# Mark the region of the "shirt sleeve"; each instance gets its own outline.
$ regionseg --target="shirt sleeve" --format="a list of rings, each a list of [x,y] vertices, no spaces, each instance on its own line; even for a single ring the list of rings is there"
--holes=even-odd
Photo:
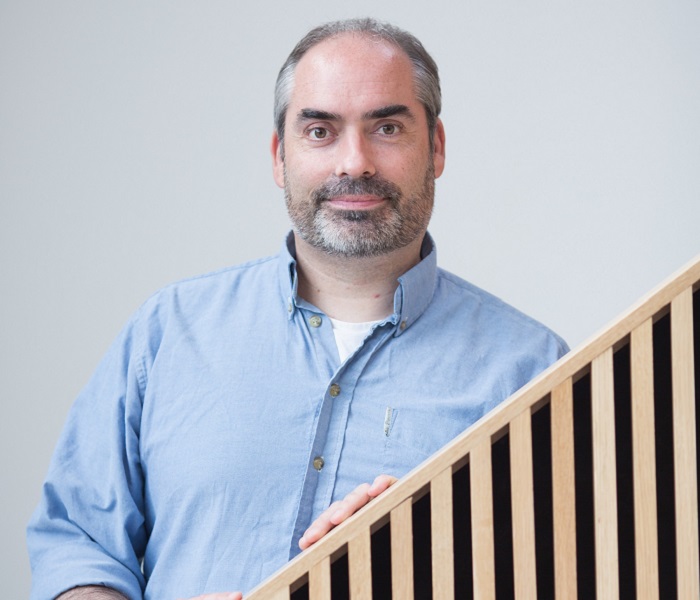
[[[512,378],[507,383],[505,391],[505,397],[510,396],[570,351],[566,342],[556,334],[543,326],[539,326],[539,329],[524,337],[528,342],[513,346],[510,358],[514,369]]]
[[[145,581],[140,567],[146,541],[144,521],[144,483],[139,457],[139,437],[141,409],[145,377],[144,363],[140,357],[138,336],[132,321],[114,342],[93,376],[72,407],[52,460],[42,491],[40,502],[28,526],[27,541],[33,577],[31,600],[48,600],[75,586],[101,584],[116,589],[132,600],[141,600]]]
[[[484,403],[482,416],[488,413],[569,352],[569,347],[563,339],[547,328],[528,318],[522,327],[504,328],[499,332],[503,337],[498,340],[506,360],[502,365],[502,372],[500,376],[500,395],[487,396]]]

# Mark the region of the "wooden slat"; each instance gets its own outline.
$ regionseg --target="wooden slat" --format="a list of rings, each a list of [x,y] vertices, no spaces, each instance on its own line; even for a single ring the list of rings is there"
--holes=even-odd
[[[674,450],[674,463],[678,590],[679,598],[700,598],[700,586],[698,580],[698,508],[696,458],[694,381],[692,291],[688,288],[671,302],[672,370]]]
[[[576,508],[575,487],[574,438],[573,413],[573,380],[569,378],[561,384],[555,387],[551,394],[551,432],[554,546],[555,586],[556,599],[576,600],[577,594]]]
[[[614,393],[613,370],[613,353],[611,347],[593,360],[591,368],[593,461],[595,532],[596,570],[596,582],[597,598],[602,600],[618,598],[619,590],[616,470]]]
[[[318,563],[313,566],[309,572],[309,596],[310,600],[331,600],[331,580],[330,557],[326,556]]]
[[[489,600],[495,598],[494,534],[492,487],[491,448],[490,438],[488,437],[476,443],[470,454],[470,473],[471,487],[470,494],[472,513],[472,550],[474,589],[474,597],[483,600]]]
[[[413,553],[412,510],[412,498],[409,497],[390,512],[391,548],[392,590],[393,600],[414,600]]]
[[[453,522],[452,481],[452,469],[448,468],[432,479],[430,491],[431,511],[432,583],[434,600],[450,600],[454,599]]]
[[[354,600],[372,599],[371,551],[371,547],[370,532],[369,528],[363,528],[358,535],[349,541],[348,551],[350,589],[350,598]]]
[[[631,359],[632,425],[634,498],[636,582],[637,598],[641,600],[659,600],[656,482],[653,361],[652,320],[648,320],[631,332],[630,352]]]
[[[389,512],[408,498],[420,495],[435,475],[456,464],[461,464],[472,454],[475,445],[508,427],[513,418],[527,408],[537,404],[560,385],[587,372],[592,360],[607,348],[619,343],[644,321],[659,316],[677,295],[688,287],[700,285],[700,256],[682,270],[676,273],[634,305],[595,337],[588,340],[522,388],[512,397],[498,406],[485,418],[480,420],[438,452],[420,468],[416,468],[369,505],[345,522],[259,585],[246,596],[247,600],[269,600],[271,590],[278,590],[282,584],[292,586],[307,577],[310,569],[324,556],[336,553],[362,530],[388,518]],[[572,595],[557,595],[558,598],[572,598]],[[563,580],[557,575],[557,587]],[[552,427],[553,445],[556,428]],[[558,574],[562,568],[555,566]],[[561,527],[554,530],[561,532]]]
[[[513,555],[514,561],[514,587],[516,600],[537,600],[534,506],[531,414],[529,409],[524,411],[510,423],[510,452],[512,500]]]
[[[268,595],[269,600],[290,600],[290,594],[289,589],[287,586],[278,589]]]

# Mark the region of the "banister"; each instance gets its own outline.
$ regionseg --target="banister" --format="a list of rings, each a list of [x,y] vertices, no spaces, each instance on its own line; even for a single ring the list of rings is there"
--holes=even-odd
[[[245,596],[248,600],[304,598],[315,600],[346,597],[365,600],[373,597],[373,572],[390,581],[391,598],[422,598],[414,583],[424,576],[432,581],[432,598],[454,598],[456,587],[467,597],[490,598],[503,595],[518,598],[615,598],[633,591],[638,598],[700,598],[696,415],[700,304],[700,257],[653,290],[602,331],[572,351],[330,533]],[[418,501],[431,512],[426,522],[432,543],[423,552],[430,556],[429,575],[414,559],[414,514]],[[390,535],[381,556],[372,556],[372,543],[389,525]],[[347,555],[348,583],[343,580],[334,588],[334,563],[341,565]],[[453,552],[459,544],[472,559],[468,564]],[[379,572],[375,562],[381,560],[391,566]],[[504,495],[511,498],[511,508],[501,506]]]

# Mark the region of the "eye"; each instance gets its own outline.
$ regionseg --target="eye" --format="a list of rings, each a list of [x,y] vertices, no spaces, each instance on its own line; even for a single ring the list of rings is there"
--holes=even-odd
[[[322,140],[327,138],[329,133],[327,129],[322,127],[315,127],[310,129],[308,133],[309,137],[313,140]]]
[[[394,124],[384,124],[386,125],[382,125],[379,129],[379,132],[383,134],[384,135],[390,136],[395,134],[398,133],[398,127]]]

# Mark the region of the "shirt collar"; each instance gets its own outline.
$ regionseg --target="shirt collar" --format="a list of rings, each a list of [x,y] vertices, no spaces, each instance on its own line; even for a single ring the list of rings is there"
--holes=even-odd
[[[292,318],[296,308],[298,281],[296,269],[295,248],[294,236],[292,230],[287,234],[279,254],[278,267],[278,273],[281,290],[284,300],[285,309],[288,314],[288,319]]]
[[[430,234],[426,232],[421,248],[421,261],[398,278],[399,285],[394,296],[394,315],[397,325],[394,335],[399,336],[405,331],[419,318],[429,305],[433,297],[437,279],[437,261],[435,244]]]
[[[437,277],[437,264],[436,249],[434,241],[430,234],[426,233],[421,248],[421,261],[398,278],[398,286],[394,295],[394,313],[385,321],[392,322],[396,327],[394,335],[399,336],[415,322],[427,308],[434,294]],[[289,320],[293,317],[297,304],[300,300],[297,296],[298,280],[296,266],[294,234],[290,231],[286,237],[279,255],[278,271],[285,307]]]

